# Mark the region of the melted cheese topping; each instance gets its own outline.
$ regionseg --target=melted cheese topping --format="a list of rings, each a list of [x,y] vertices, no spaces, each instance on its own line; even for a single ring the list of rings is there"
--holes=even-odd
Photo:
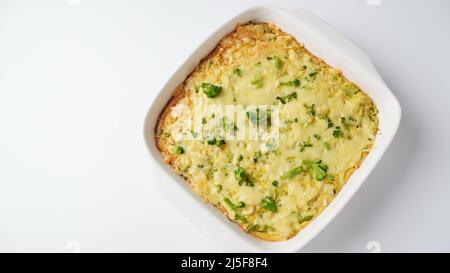
[[[189,182],[193,190],[206,201],[221,208],[229,218],[237,223],[246,231],[262,239],[276,241],[290,239],[322,212],[340,190],[353,171],[357,169],[372,146],[376,135],[378,123],[376,108],[368,96],[341,74],[339,70],[332,68],[311,54],[291,36],[271,24],[259,23],[250,23],[238,27],[235,31],[223,39],[213,53],[200,63],[184,83],[181,93],[162,116],[157,128],[157,144],[169,164]],[[202,120],[204,137],[200,139],[186,138],[188,134],[196,135],[192,125],[194,100],[202,98],[203,105],[270,105],[278,107],[278,126],[267,130],[279,130],[278,138],[270,141],[252,140],[225,140],[224,144],[212,144],[206,139],[225,126],[221,112],[203,113]],[[211,84],[222,89],[217,96],[207,97],[208,89],[203,83]],[[231,128],[243,130],[231,121]],[[253,126],[248,117],[244,126]]]

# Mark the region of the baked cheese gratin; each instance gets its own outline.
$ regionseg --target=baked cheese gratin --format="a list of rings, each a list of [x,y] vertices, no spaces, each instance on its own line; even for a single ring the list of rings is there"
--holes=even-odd
[[[197,65],[195,69],[174,92],[172,97],[160,115],[155,129],[157,146],[166,162],[189,184],[193,191],[205,201],[217,207],[232,221],[236,223],[246,232],[260,239],[271,241],[281,241],[290,239],[312,221],[327,207],[372,148],[378,128],[377,108],[368,96],[356,85],[345,78],[339,69],[331,67],[305,49],[303,45],[271,23],[250,23],[238,26],[234,31],[222,39],[215,49]],[[227,115],[230,105],[241,110]],[[257,133],[251,137],[249,131],[255,128]]]

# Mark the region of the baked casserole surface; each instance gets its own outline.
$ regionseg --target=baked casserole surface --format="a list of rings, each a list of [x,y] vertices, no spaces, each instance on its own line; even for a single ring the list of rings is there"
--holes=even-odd
[[[361,164],[373,146],[378,128],[378,111],[371,99],[358,86],[346,79],[339,69],[333,68],[309,52],[303,45],[271,23],[250,23],[236,26],[236,30],[223,38],[212,52],[196,66],[194,70],[174,92],[172,97],[160,115],[155,129],[157,146],[165,162],[171,165],[174,171],[183,178],[195,193],[205,201],[220,209],[226,217],[240,226],[242,230],[260,239],[271,241],[281,241],[290,239],[318,216],[332,201],[352,174]],[[239,105],[244,107],[244,122],[238,122],[237,116],[225,116],[225,111],[206,111],[195,117],[193,109],[199,100],[201,107]],[[252,139],[248,137],[230,139],[249,128],[259,126],[259,134],[268,134],[277,130],[276,138]],[[245,108],[256,104],[256,108]]]

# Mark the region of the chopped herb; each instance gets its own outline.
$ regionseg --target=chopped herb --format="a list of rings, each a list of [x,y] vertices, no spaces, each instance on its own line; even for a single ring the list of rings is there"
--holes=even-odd
[[[170,133],[166,131],[162,130],[164,129],[159,129],[161,130],[158,130],[157,134],[160,136],[162,137],[160,138],[167,139],[169,136],[170,138]]]
[[[275,231],[275,228],[271,226],[267,225],[251,224],[246,230],[246,232],[258,232],[265,233],[271,231]]]
[[[238,182],[238,183],[241,187],[244,183],[246,186],[253,187],[254,185],[254,183],[250,176],[248,175],[242,167],[238,167],[234,172],[235,178]]]
[[[371,121],[374,121],[376,118],[377,113],[378,115],[378,110],[374,107],[370,107],[368,111],[367,112],[368,116]]]
[[[225,202],[232,211],[236,211],[237,210],[237,206],[227,197],[225,197],[223,201]]]
[[[209,180],[213,179],[214,175],[214,173],[218,170],[214,168],[209,168],[206,175],[207,175],[207,179]]]
[[[344,128],[348,129],[350,126],[354,126],[358,127],[358,124],[356,119],[350,116],[351,117],[345,118],[346,117],[341,117],[341,124],[342,124]]]
[[[327,125],[328,127],[326,128],[332,128],[334,125],[332,121],[330,121],[332,120],[328,118],[327,121]]]
[[[282,65],[282,61],[281,60],[279,57],[275,56],[274,58],[273,56],[273,62],[276,69],[280,69]]]
[[[225,144],[225,140],[221,139],[218,139],[216,145],[218,147],[223,146],[221,145]]]
[[[324,112],[323,112],[318,115],[319,119],[324,120],[328,118],[328,114]]]
[[[315,179],[316,179],[319,181],[321,181],[326,177],[327,173],[327,165],[326,165],[321,162],[317,163],[314,163],[312,166]]]
[[[260,227],[258,224],[251,224],[246,230],[246,232],[261,232],[259,231]]]
[[[222,87],[220,86],[207,83],[203,83],[201,87],[202,87],[203,93],[209,98],[213,98],[218,96],[222,89]]]
[[[326,179],[327,181],[332,182],[334,181],[335,177],[335,176],[328,174],[327,173]]]
[[[313,116],[317,115],[316,114],[315,109],[315,104],[313,104],[309,105],[305,103],[304,106],[308,113],[312,115]]]
[[[317,181],[322,181],[325,177],[327,174],[327,165],[326,165],[321,161],[323,160],[303,160],[301,166],[295,168],[288,171],[280,177],[283,179],[290,178],[291,178],[303,172],[310,172]]]
[[[270,56],[266,58],[267,60],[272,61],[273,61],[274,65],[276,69],[280,69],[282,65],[282,63],[281,59],[277,56],[271,57]]]
[[[318,134],[314,134],[314,138],[318,140],[322,139],[320,138],[322,137]]]
[[[299,174],[304,171],[303,167],[301,166],[299,167],[297,167],[289,170],[283,174],[280,178],[283,179],[288,179],[293,177]]]
[[[219,184],[215,186],[216,188],[216,192],[219,193],[222,191],[222,185]]]
[[[236,180],[239,182],[240,182],[246,178],[246,174],[245,170],[242,167],[238,167],[234,172]]]
[[[243,160],[243,156],[241,153],[238,157],[238,159],[237,159],[239,162]]]
[[[313,80],[315,80],[316,76],[317,76],[318,72],[314,71],[314,72],[309,73],[308,77],[309,75],[309,79],[310,78]]]
[[[189,165],[185,167],[182,171],[186,173],[187,171],[188,173],[189,168],[190,170],[191,165]]]
[[[253,162],[256,163],[261,156],[261,154],[262,156],[261,151],[258,151],[254,153],[253,158]]]
[[[349,84],[351,85],[347,85],[344,89],[344,92],[347,97],[351,98],[355,95],[360,92],[360,90],[356,85],[352,84]]]
[[[254,182],[250,176],[247,176],[245,180],[245,186],[252,187],[254,187]]]
[[[310,221],[313,217],[315,215],[309,215],[301,216],[301,214],[298,215],[298,220],[300,224],[306,221]]]
[[[239,221],[245,224],[245,223],[249,222],[248,221],[245,217],[238,213],[235,213],[235,218]]]
[[[239,77],[243,76],[242,75],[242,71],[238,68],[234,68],[232,71],[233,74]]]
[[[263,87],[263,77],[261,75],[257,75],[251,82],[251,85],[256,88],[260,88]]]
[[[236,205],[227,197],[225,197],[223,201],[224,201],[229,208],[234,212],[235,212],[235,218],[243,223],[247,223],[247,219],[240,214],[236,212],[238,208],[242,208],[245,207],[245,203],[241,202],[237,205]]]
[[[296,79],[293,79],[295,80],[284,82],[279,82],[279,86],[291,86],[296,87],[300,86],[300,80]]]
[[[275,202],[272,197],[268,196],[266,196],[262,201],[262,207],[268,210],[273,212],[277,212],[277,206]]]
[[[328,167],[321,161],[323,160],[312,160],[314,161],[308,160],[304,160],[302,163],[312,174],[315,179],[319,181],[322,181],[326,176]]]
[[[207,143],[210,145],[214,145],[218,147],[223,146],[221,145],[225,144],[225,140],[224,140],[220,138],[212,137],[207,140]]]
[[[304,141],[299,145],[300,147],[300,152],[303,152],[306,148],[311,147],[313,147],[312,142],[311,144],[310,140],[306,140],[308,141]]]
[[[276,187],[278,186],[278,181],[276,180],[272,182],[272,185]]]
[[[330,150],[331,148],[330,144],[328,142],[324,142],[323,145],[324,146],[326,150]]]
[[[336,138],[342,138],[344,134],[343,133],[340,129],[339,125],[338,128],[337,126],[333,132],[333,136]]]
[[[174,149],[174,153],[179,154],[184,154],[185,151],[183,147],[178,145],[179,146],[175,146]]]
[[[202,118],[202,123],[203,125],[207,123],[207,122],[206,118]]]
[[[286,104],[286,102],[289,102],[295,99],[297,99],[297,92],[294,92],[287,95],[279,97],[281,96],[277,96],[276,98],[278,101],[279,99],[282,104]]]

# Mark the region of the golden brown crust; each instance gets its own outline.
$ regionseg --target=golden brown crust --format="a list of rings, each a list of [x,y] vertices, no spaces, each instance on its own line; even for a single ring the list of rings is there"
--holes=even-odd
[[[160,131],[162,129],[163,123],[165,119],[168,115],[170,113],[170,109],[174,106],[185,96],[184,82],[175,88],[171,97],[164,107],[159,116],[155,126],[155,140],[157,148],[158,148],[163,156],[165,162],[171,165],[174,159],[175,161],[175,156],[171,154],[169,150],[167,145],[163,145],[162,139]]]

